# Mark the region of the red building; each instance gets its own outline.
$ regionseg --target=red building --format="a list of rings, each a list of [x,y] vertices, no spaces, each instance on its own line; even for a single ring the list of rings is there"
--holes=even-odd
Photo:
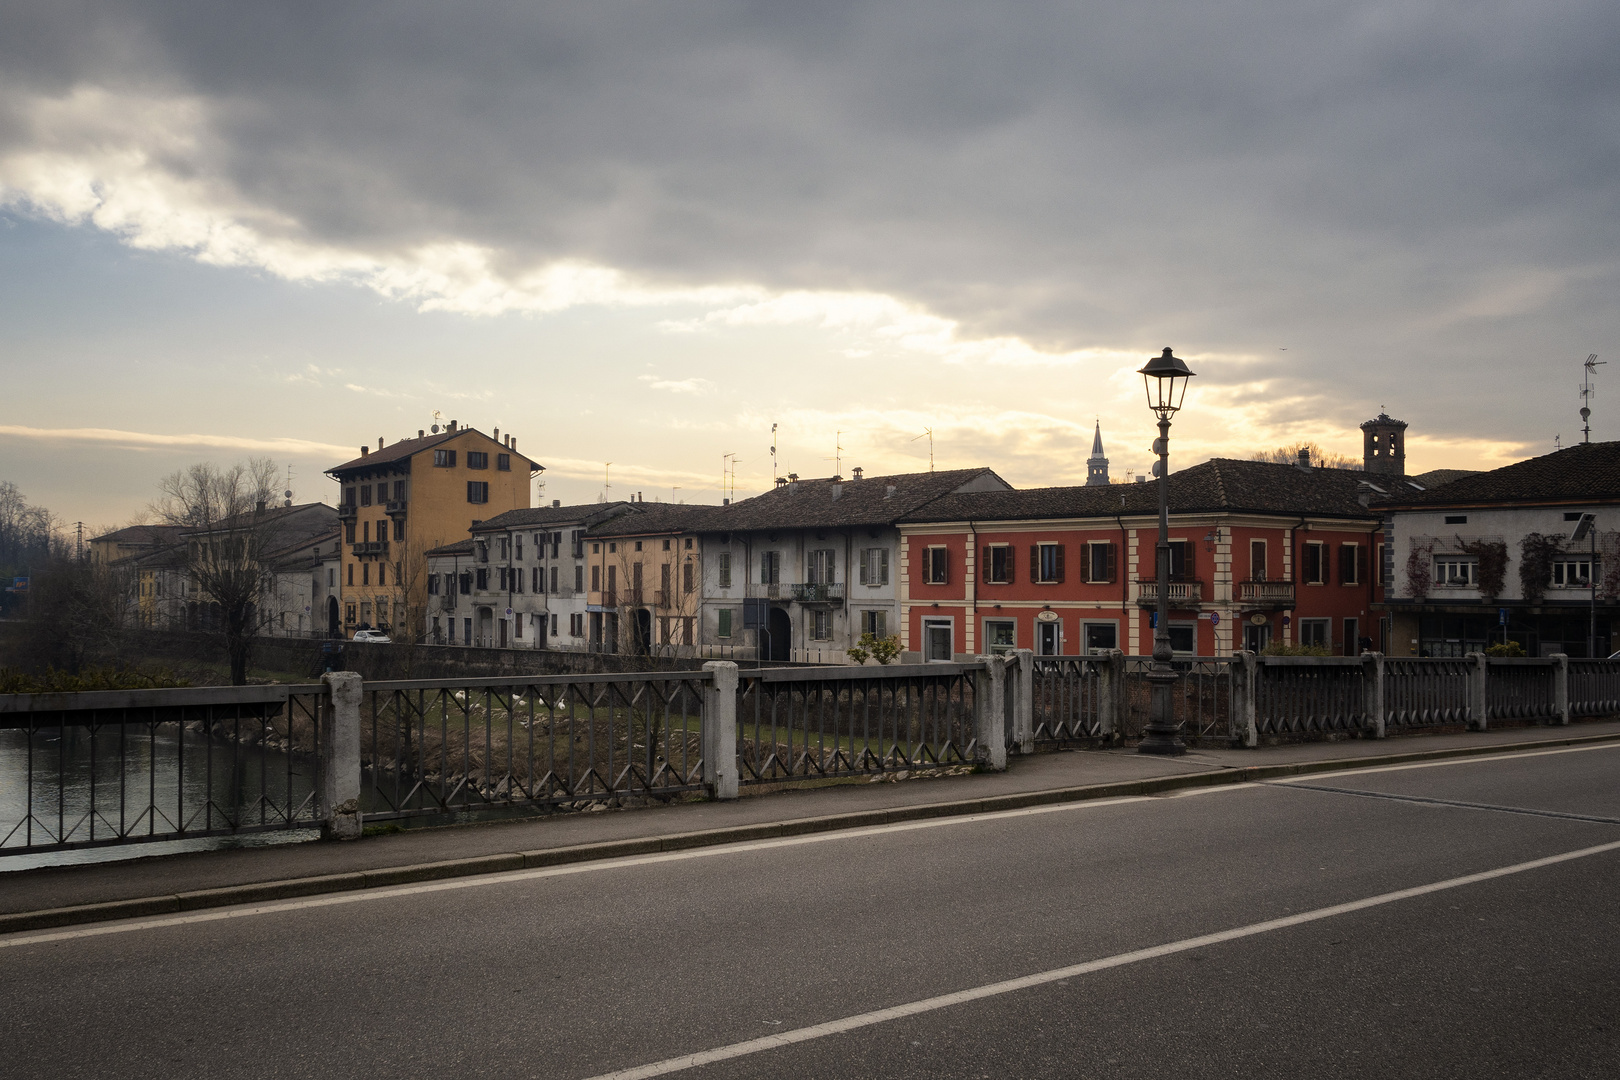
[[[1135,656],[1152,653],[1151,613],[1156,604],[1157,489],[1155,482],[957,494],[937,500],[901,521],[900,593],[902,646],[915,659],[936,660],[1020,648],[1054,656],[1115,647]],[[1381,518],[1365,504],[1376,493],[1364,472],[1216,458],[1172,475],[1169,484],[1172,561],[1169,589],[1171,645],[1180,654],[1220,657],[1243,647],[1258,650],[1275,641],[1319,645],[1342,655],[1382,648],[1384,635],[1374,605],[1381,601]]]

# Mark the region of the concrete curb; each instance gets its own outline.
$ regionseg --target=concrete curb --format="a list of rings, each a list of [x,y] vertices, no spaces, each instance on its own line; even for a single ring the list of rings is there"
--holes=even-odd
[[[0,915],[0,934],[43,929],[438,880],[850,829],[940,817],[965,816],[1053,804],[1153,794],[1182,789],[1238,784],[1287,777],[1429,761],[1620,741],[1620,734],[1601,735],[1269,765],[1248,766],[1105,784],[1040,790],[977,799],[951,801],[545,849],[232,886],[165,895]]]

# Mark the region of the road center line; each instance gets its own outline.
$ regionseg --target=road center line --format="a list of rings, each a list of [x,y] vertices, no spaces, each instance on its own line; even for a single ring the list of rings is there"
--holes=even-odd
[[[784,1047],[1084,975],[1318,921],[1408,899],[1504,877],[1620,849],[1620,841],[1608,843],[1279,918],[924,999],[618,1071],[598,1075],[589,1080],[642,1080]]]
[[[1332,770],[1332,775],[1339,777],[1465,765],[1474,765],[1556,755],[1620,749],[1620,741],[1545,750],[1538,750],[1472,755],[1406,764],[1375,766],[1356,769]],[[1266,782],[1272,784],[1287,784],[1306,783],[1322,773],[1310,773],[1298,776],[1280,778]]]
[[[667,863],[950,826],[1155,801],[1146,795],[1055,804],[972,815],[933,818],[915,821],[638,856],[614,858],[553,867],[502,872],[417,885],[375,888],[248,906],[226,907],[188,914],[109,922],[68,930],[19,933],[11,936],[0,936],[0,949],[136,931],[364,902],[516,882]]]
[[[1323,792],[1369,798],[1516,814],[1620,825],[1620,819],[1555,811],[1438,798],[1358,789],[1342,788],[1314,784],[1295,783],[1287,785],[1289,789]]]

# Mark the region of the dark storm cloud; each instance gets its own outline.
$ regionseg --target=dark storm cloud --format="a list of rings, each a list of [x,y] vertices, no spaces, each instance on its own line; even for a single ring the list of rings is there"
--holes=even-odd
[[[1177,343],[1194,352],[1255,352],[1298,393],[1340,393],[1322,407],[1357,414],[1368,396],[1454,394],[1489,425],[1524,423],[1515,394],[1541,394],[1544,366],[1613,342],[1620,120],[1620,9],[1612,3],[1403,3],[867,4],[527,4],[37,5],[11,11],[1,51],[9,92],[61,93],[76,85],[202,96],[213,105],[218,170],[254,205],[285,215],[292,233],[374,252],[452,238],[495,247],[512,266],[578,258],[681,284],[720,281],[886,292],[927,305],[979,334],[1017,334],[1048,348]],[[1463,422],[1440,410],[1429,426]]]

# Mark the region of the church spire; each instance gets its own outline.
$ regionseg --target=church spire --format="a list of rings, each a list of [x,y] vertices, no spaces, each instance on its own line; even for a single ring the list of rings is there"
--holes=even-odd
[[[1099,418],[1096,426],[1091,455],[1087,460],[1087,473],[1086,486],[1104,486],[1110,483],[1108,472],[1108,459],[1104,454]]]

